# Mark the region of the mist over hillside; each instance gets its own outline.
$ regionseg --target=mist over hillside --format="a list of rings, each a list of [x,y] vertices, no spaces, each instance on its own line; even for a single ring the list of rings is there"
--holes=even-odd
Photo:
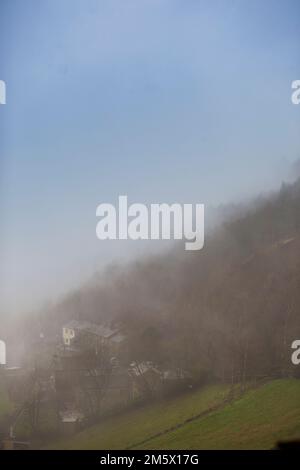
[[[121,323],[128,336],[128,360],[147,360],[165,366],[179,367],[189,371],[198,380],[240,380],[243,374],[249,376],[268,374],[284,375],[296,372],[290,361],[291,343],[300,333],[300,322],[298,313],[300,305],[300,180],[290,184],[283,184],[278,193],[258,199],[246,209],[235,211],[206,237],[204,249],[199,252],[185,252],[180,244],[172,248],[163,255],[150,257],[124,266],[111,266],[80,288],[72,292],[56,304],[19,322],[14,336],[22,336],[22,345],[26,348],[43,333],[46,339],[57,338],[61,333],[61,326],[70,319]]]

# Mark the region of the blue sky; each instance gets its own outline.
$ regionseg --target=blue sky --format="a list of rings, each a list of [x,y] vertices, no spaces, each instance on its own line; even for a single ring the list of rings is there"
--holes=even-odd
[[[118,194],[127,194],[131,202],[193,202],[216,204],[239,199],[276,186],[287,163],[300,157],[300,107],[291,105],[291,81],[300,78],[300,4],[298,0],[208,0],[0,0],[0,78],[7,84],[7,104],[0,107],[0,210],[1,222],[0,249],[1,313],[32,309],[86,279],[98,268],[111,261],[140,255],[145,248],[138,243],[99,242],[95,235],[97,205],[102,202],[116,202]]]

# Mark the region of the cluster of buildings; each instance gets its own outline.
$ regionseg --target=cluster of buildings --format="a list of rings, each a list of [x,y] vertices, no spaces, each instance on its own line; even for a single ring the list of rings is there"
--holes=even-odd
[[[92,420],[113,410],[121,409],[137,401],[160,395],[171,386],[179,383],[187,385],[190,381],[190,376],[181,370],[162,370],[149,361],[126,363],[127,353],[127,336],[121,324],[96,324],[84,321],[73,320],[63,326],[62,331],[62,345],[58,348],[54,357],[53,378],[58,401],[63,428],[72,431],[85,420]]]
[[[35,357],[32,363],[31,374],[28,375],[26,388],[28,392],[26,398],[17,396],[19,390],[25,390],[19,383],[23,381],[24,373],[21,369],[12,374],[6,367],[8,382],[22,408],[22,399],[24,403],[23,415],[29,412],[32,427],[38,429],[38,421],[43,409],[51,407],[56,413],[58,425],[63,433],[72,433],[86,424],[97,420],[101,416],[122,409],[139,401],[163,394],[165,390],[179,383],[187,385],[190,381],[190,377],[181,370],[162,370],[149,361],[137,362],[129,362],[127,349],[128,341],[126,332],[121,324],[114,323],[108,324],[98,324],[85,321],[73,320],[63,325],[60,340],[48,341],[41,335],[39,341],[34,344]],[[5,362],[5,348],[0,341],[0,356],[1,362]]]

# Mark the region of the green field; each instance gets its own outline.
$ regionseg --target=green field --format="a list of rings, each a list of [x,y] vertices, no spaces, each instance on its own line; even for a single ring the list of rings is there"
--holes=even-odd
[[[300,380],[279,380],[267,384],[258,389],[247,392],[244,396],[216,412],[212,413],[200,420],[195,421],[175,431],[153,440],[147,444],[146,448],[163,449],[161,448],[174,449],[266,449],[273,448],[278,440],[295,439],[300,439]]]
[[[228,394],[228,387],[220,386],[211,386],[199,391],[191,392],[182,396],[166,401],[149,405],[133,410],[129,410],[121,414],[104,420],[99,424],[79,433],[68,440],[60,441],[59,444],[55,444],[53,448],[78,449],[123,449],[145,440],[156,434],[172,427],[200,413],[204,412],[209,408],[222,403]]]
[[[228,392],[228,388],[221,386],[212,386],[157,404],[150,405],[103,420],[101,424],[94,426],[50,447],[54,448],[77,449],[123,449],[127,448],[156,449],[265,449],[272,448],[278,440],[293,439],[300,438],[300,380],[289,379],[273,381],[254,389],[249,390],[242,396],[229,403],[224,402]],[[212,407],[216,411],[209,411]]]

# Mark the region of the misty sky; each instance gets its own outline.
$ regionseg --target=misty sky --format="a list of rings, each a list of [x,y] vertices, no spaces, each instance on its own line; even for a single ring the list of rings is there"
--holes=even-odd
[[[288,162],[300,157],[300,106],[291,105],[291,81],[300,78],[300,0],[201,0],[0,0],[0,79],[5,80],[7,88],[7,104],[0,107],[0,215],[1,219],[0,252],[0,315],[34,308],[89,277],[99,267],[114,259],[126,258],[133,253],[138,256],[142,250],[140,242],[100,242],[95,235],[97,205],[102,202],[116,202],[118,195],[126,194],[131,202],[194,202],[213,204],[235,201],[278,184]]]

